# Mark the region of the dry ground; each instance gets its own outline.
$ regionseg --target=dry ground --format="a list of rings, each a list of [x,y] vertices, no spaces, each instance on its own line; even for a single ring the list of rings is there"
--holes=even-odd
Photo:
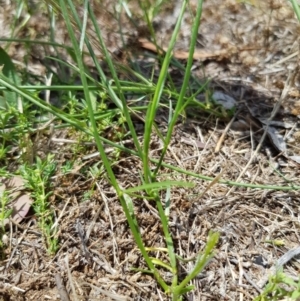
[[[298,67],[299,25],[287,1],[257,1],[257,5],[248,5],[232,0],[212,0],[204,2],[202,23],[200,28],[194,70],[194,74],[199,78],[214,78],[210,87],[234,97],[238,104],[239,113],[230,128],[226,128],[228,121],[224,122],[200,113],[177,125],[167,157],[166,162],[198,174],[215,177],[223,171],[222,178],[247,183],[283,186],[299,185],[299,164],[289,157],[299,155],[300,112]],[[151,276],[133,272],[131,267],[143,267],[144,263],[134,243],[119,201],[105,177],[94,179],[77,171],[67,175],[57,175],[53,180],[53,193],[51,203],[59,220],[59,238],[61,247],[54,257],[48,256],[42,241],[41,233],[32,217],[25,221],[18,227],[12,226],[8,234],[10,241],[5,258],[0,264],[0,294],[3,300],[60,300],[56,277],[60,275],[72,300],[168,300]],[[208,232],[212,229],[220,232],[220,239],[215,257],[194,282],[196,288],[185,300],[251,300],[261,289],[259,285],[275,263],[283,254],[299,245],[299,206],[300,196],[298,191],[265,190],[216,184],[203,195],[210,182],[165,169],[161,176],[196,183],[193,189],[174,188],[171,192],[171,202],[170,225],[178,254],[186,258],[193,257],[204,248]],[[117,22],[113,17],[114,5],[107,1],[105,8],[95,8],[111,53],[130,51],[137,59],[142,59],[151,47],[151,43],[144,41],[149,37],[137,15],[139,30],[133,28],[124,15],[122,19],[126,42],[132,46],[124,49],[117,31]],[[165,246],[158,216],[154,205],[138,198],[135,203],[146,246]],[[140,162],[134,157],[122,153],[113,169],[123,187],[131,187],[140,183]],[[169,40],[181,0],[173,1],[174,5],[166,5],[161,13],[155,19],[158,41],[162,43]],[[259,151],[255,152],[263,133],[262,118],[268,118],[278,102],[279,107],[274,126],[287,141],[287,151],[282,155],[268,134]],[[45,15],[37,12],[31,19],[27,27],[16,33],[21,37],[47,38],[48,22]],[[45,70],[43,64],[45,51],[52,52],[35,44],[30,53],[28,70],[41,76]],[[39,153],[52,152],[61,163],[72,158],[73,146],[58,143],[53,140],[48,149],[39,148]],[[191,19],[187,14],[174,55],[184,60],[185,53],[188,49]],[[6,4],[0,8],[3,32],[9,36],[8,30],[13,6]],[[23,64],[23,57],[28,50],[14,42],[8,50],[16,62]],[[293,260],[284,266],[286,273],[296,277],[300,267],[297,260]],[[68,39],[61,19],[57,24],[57,40],[64,43]],[[157,159],[160,153],[160,141],[153,135],[151,156]],[[78,160],[78,165],[93,166],[100,158],[83,161],[84,153]],[[192,268],[192,262],[179,268],[181,277]],[[96,188],[90,199],[83,201],[85,192],[90,190],[93,184]],[[81,230],[86,234],[88,255],[85,250],[80,237]],[[53,138],[71,138],[68,132],[54,133]],[[284,245],[278,247],[267,240],[284,240]],[[287,87],[287,96],[280,98],[283,87]],[[166,126],[162,120],[160,125],[163,132]],[[131,9],[137,3],[130,2]],[[214,151],[219,142],[219,151]],[[179,71],[175,76],[183,76]]]

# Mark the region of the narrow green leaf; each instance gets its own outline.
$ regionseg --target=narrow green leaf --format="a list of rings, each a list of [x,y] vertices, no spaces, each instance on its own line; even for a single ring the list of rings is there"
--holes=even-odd
[[[0,66],[4,66],[2,68],[2,73],[16,85],[20,85],[20,79],[17,74],[15,67],[11,59],[4,49],[0,47]],[[1,106],[12,106],[16,108],[17,106],[17,101],[18,97],[16,93],[9,91],[4,91],[3,94],[3,98],[1,101]]]
[[[154,265],[158,265],[165,268],[171,272],[173,272],[173,271],[172,267],[168,264],[159,259],[151,257],[150,258],[152,261]]]
[[[20,80],[16,72],[15,66],[9,56],[4,49],[0,47],[0,66],[3,66],[2,71],[3,74],[8,78],[15,84],[17,85],[20,84]]]
[[[193,183],[184,182],[180,181],[161,181],[163,182],[158,182],[140,185],[141,186],[136,186],[125,190],[123,191],[129,194],[130,193],[135,192],[143,190],[147,191],[150,190],[160,190],[171,187],[171,186],[184,187],[191,187],[191,188],[195,186],[195,184]]]

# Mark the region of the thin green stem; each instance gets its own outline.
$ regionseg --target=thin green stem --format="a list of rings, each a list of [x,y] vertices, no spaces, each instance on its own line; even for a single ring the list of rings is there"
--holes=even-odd
[[[202,6],[203,0],[199,0],[198,4],[196,16],[193,24],[193,28],[191,38],[191,43],[189,49],[189,55],[182,86],[176,105],[171,121],[168,126],[168,130],[164,145],[160,158],[155,170],[154,175],[156,175],[161,166],[162,163],[167,150],[171,140],[173,131],[175,125],[178,120],[179,114],[181,113],[184,106],[183,103],[186,93],[190,78],[191,74],[191,70],[194,58],[194,53],[198,36],[198,31],[200,24],[201,17],[202,11]]]
[[[104,148],[101,141],[99,136],[93,109],[92,102],[90,96],[89,89],[84,69],[85,69],[82,58],[82,54],[79,47],[71,22],[68,10],[65,1],[61,0],[59,1],[62,12],[73,47],[74,52],[76,57],[79,70],[85,98],[88,107],[89,117],[90,118],[92,134],[95,140],[98,149],[104,165],[106,169],[110,180],[112,184],[117,190],[118,194],[122,193],[118,185],[110,164],[107,159]],[[69,0],[67,1],[71,8],[73,3]]]
[[[143,165],[145,181],[150,183],[152,179],[149,162],[149,158],[150,140],[152,132],[152,129],[156,113],[163,90],[165,81],[167,75],[168,69],[172,56],[172,52],[175,45],[185,10],[188,1],[184,0],[182,5],[181,10],[168,47],[162,66],[158,80],[153,98],[150,102],[149,107],[147,111],[145,127],[144,132],[143,159]]]
[[[123,92],[121,83],[118,77],[111,57],[107,49],[101,34],[100,29],[98,25],[95,17],[93,11],[89,5],[89,12],[99,41],[103,51],[110,70],[116,86],[116,90],[120,96],[120,99],[122,103],[122,109],[123,107],[122,113],[125,115],[126,121],[129,127],[130,133],[133,139],[135,147],[136,147],[138,153],[142,158],[142,150],[139,142],[138,139],[127,105],[127,101],[126,100]],[[114,94],[113,96],[116,102],[118,99],[117,95],[115,94],[115,90],[111,89]]]
[[[300,10],[298,2],[295,0],[290,0],[290,2],[291,2],[295,13],[297,17],[299,22],[300,22]]]
[[[150,166],[149,161],[149,156],[150,142],[154,121],[161,97],[163,92],[164,86],[172,56],[172,51],[175,45],[182,21],[186,7],[188,1],[184,1],[181,8],[170,42],[163,61],[162,66],[153,98],[150,102],[147,112],[144,133],[143,157],[143,161],[144,179],[146,184],[152,182],[154,178],[151,174]],[[153,197],[156,203],[159,213],[167,246],[170,263],[173,273],[172,282],[172,286],[176,286],[178,281],[177,266],[176,257],[173,243],[171,235],[169,231],[168,225],[168,221],[166,216],[160,199],[158,195],[149,189],[148,194]]]

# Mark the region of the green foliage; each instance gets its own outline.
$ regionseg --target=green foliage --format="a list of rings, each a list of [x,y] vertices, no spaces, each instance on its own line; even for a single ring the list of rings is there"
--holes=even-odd
[[[74,165],[72,161],[66,161],[62,167],[61,165],[61,171],[63,174],[67,174],[68,173],[73,169],[73,165]]]
[[[85,32],[87,21],[78,15],[75,2],[70,0],[61,0],[55,1],[47,0],[48,4],[53,6],[56,13],[61,13],[65,21],[72,44],[71,48],[65,48],[74,61],[74,65],[52,58],[61,65],[73,71],[72,78],[80,77],[81,84],[76,86],[72,81],[66,86],[41,87],[37,86],[22,86],[13,63],[5,51],[0,48],[0,64],[4,65],[0,78],[0,84],[3,92],[0,96],[0,124],[2,145],[0,149],[0,160],[4,160],[7,153],[13,142],[22,150],[26,149],[30,152],[31,133],[35,130],[34,126],[38,123],[35,112],[30,109],[34,105],[47,123],[51,119],[47,116],[54,116],[59,126],[54,122],[55,127],[70,127],[69,133],[74,133],[79,141],[95,141],[101,158],[97,165],[90,168],[89,172],[94,179],[104,174],[116,192],[136,243],[148,268],[139,271],[151,274],[166,293],[174,300],[182,300],[186,294],[194,289],[190,284],[205,268],[213,256],[219,237],[218,233],[210,232],[204,250],[194,258],[194,266],[185,278],[180,281],[178,273],[178,263],[183,264],[187,261],[176,254],[169,222],[170,198],[161,199],[160,192],[164,191],[168,197],[172,186],[191,186],[192,184],[180,181],[160,180],[158,176],[163,166],[184,174],[189,172],[164,163],[165,155],[170,144],[176,122],[181,114],[190,106],[195,106],[200,110],[218,117],[231,117],[235,112],[225,111],[213,101],[206,85],[200,85],[195,89],[190,89],[191,70],[202,10],[202,1],[199,1],[193,26],[189,56],[186,67],[179,65],[185,72],[183,84],[178,91],[168,74],[170,65],[176,61],[171,57],[188,1],[183,2],[173,34],[166,52],[161,55],[161,69],[157,80],[145,78],[134,70],[122,66],[122,70],[136,77],[136,81],[121,81],[118,75],[120,66],[112,58],[107,48],[89,1],[84,1],[84,15],[88,16],[95,34],[94,38],[101,49],[109,71],[104,72],[93,49],[91,42]],[[59,249],[56,225],[49,200],[51,193],[51,178],[56,170],[56,164],[53,155],[48,155],[43,161],[38,157],[33,165],[23,156],[20,171],[25,180],[34,200],[33,206],[44,237],[45,244],[51,255]],[[134,197],[142,197],[151,201],[156,206],[160,219],[166,247],[164,260],[148,255],[157,250],[148,248],[142,238],[136,213]],[[113,167],[121,151],[134,155],[140,160],[142,167],[140,171],[142,184],[126,189],[120,186]],[[263,294],[257,300],[278,300],[269,298],[287,296],[294,298],[299,297],[299,284],[282,274],[271,279]],[[158,0],[153,4],[149,1],[139,1],[144,14],[144,18],[155,42],[152,20],[163,5],[167,5],[168,1]],[[38,96],[38,92],[48,88],[55,89],[63,103],[59,108],[50,105]],[[169,106],[168,130],[166,134],[160,132],[155,122],[159,107]],[[150,153],[150,144],[154,129],[163,142],[163,148],[159,160],[154,160]],[[87,49],[88,54],[93,61],[100,78],[99,82],[92,79],[83,61],[83,49]],[[146,112],[143,137],[138,136],[132,119],[133,111],[138,117],[142,112]],[[300,187],[278,187],[238,183],[220,180],[220,182],[230,185],[268,189],[293,190]],[[133,150],[115,142],[123,139],[125,135],[133,141]],[[61,173],[66,174],[72,170],[74,162],[69,160],[61,168]],[[3,210],[8,200],[5,194],[1,200],[2,211],[0,221],[11,213]],[[135,95],[138,100],[135,106],[129,107],[126,96],[129,93]],[[206,91],[207,98],[205,103],[198,102],[196,96]],[[172,275],[171,281],[164,279],[161,271],[167,269]],[[85,150],[82,144],[73,149],[73,157]],[[93,195],[93,188],[83,194],[83,200],[87,200]],[[115,156],[108,155],[105,149],[105,145],[113,147]],[[114,129],[113,138],[105,139],[107,129]],[[49,44],[54,47],[63,47],[52,40]],[[147,105],[139,105],[139,101],[147,99]],[[292,287],[293,293],[281,285]],[[212,181],[213,179],[202,176],[204,180]],[[126,1],[120,1],[127,10]],[[79,43],[76,33],[81,32]],[[202,175],[190,174],[200,179]],[[56,84],[61,84],[57,75]],[[165,102],[172,98],[175,102]]]
[[[300,10],[299,3],[295,0],[289,0],[289,2],[291,2],[295,13],[297,17],[299,22],[300,22]]]
[[[25,186],[31,191],[31,195],[34,201],[33,207],[38,218],[39,225],[43,232],[46,246],[50,254],[54,254],[57,250],[59,246],[58,241],[56,236],[57,230],[54,226],[53,218],[53,214],[48,199],[51,194],[51,178],[56,170],[56,166],[53,155],[48,155],[46,159],[43,161],[38,157],[36,158],[36,162],[34,165],[30,166],[27,164],[20,167],[20,172],[22,176],[26,181]]]
[[[12,209],[7,210],[7,205],[9,204],[10,200],[9,193],[6,191],[2,191],[1,189],[0,194],[0,203],[1,207],[0,216],[0,233],[2,229],[3,233],[4,231],[4,223],[5,219],[9,218],[12,212]]]
[[[176,27],[168,49],[163,62],[162,69],[157,84],[153,89],[152,101],[148,107],[142,147],[138,139],[125,98],[122,85],[117,75],[116,68],[103,40],[100,29],[90,8],[88,2],[86,8],[89,13],[90,19],[93,24],[100,45],[113,78],[113,81],[108,81],[102,69],[98,63],[89,41],[86,37],[84,40],[92,58],[95,58],[95,65],[100,76],[103,87],[110,99],[116,106],[119,110],[118,127],[125,125],[129,128],[129,134],[132,138],[136,149],[136,155],[143,161],[143,181],[142,185],[132,188],[124,189],[120,186],[112,169],[113,163],[104,151],[103,140],[99,133],[99,124],[96,123],[95,112],[97,110],[95,102],[89,88],[81,53],[81,47],[78,43],[71,23],[75,21],[79,29],[85,26],[81,22],[73,5],[72,1],[66,1],[60,0],[61,13],[66,21],[69,34],[73,44],[74,53],[78,67],[81,80],[83,85],[84,99],[83,104],[89,115],[89,124],[92,135],[96,142],[99,153],[108,177],[118,196],[136,243],[142,255],[148,266],[149,270],[144,272],[151,273],[164,290],[168,294],[175,300],[181,300],[183,295],[193,288],[187,284],[201,272],[212,256],[212,250],[215,246],[218,240],[218,234],[211,234],[208,239],[207,247],[202,255],[199,256],[194,268],[189,275],[181,282],[178,281],[177,267],[177,261],[172,238],[169,229],[167,212],[163,207],[163,203],[158,194],[158,190],[167,190],[174,185],[186,186],[188,183],[169,181],[162,182],[157,180],[156,175],[164,158],[165,152],[170,142],[173,128],[180,113],[182,104],[190,75],[190,69],[187,68],[187,74],[185,78],[185,82],[180,94],[178,102],[175,109],[172,121],[164,147],[164,151],[155,173],[150,170],[149,161],[150,138],[152,134],[152,129],[154,125],[155,116],[164,92],[165,81],[168,73],[168,67],[171,61],[171,55],[179,30],[187,2],[183,3]],[[166,242],[169,261],[167,262],[150,257],[141,236],[138,221],[135,214],[134,203],[132,197],[141,192],[148,199],[154,201],[157,207],[159,213]],[[169,269],[173,275],[172,284],[168,285],[161,275],[157,266]],[[200,19],[202,2],[199,2],[198,13],[196,20]],[[197,33],[196,28],[193,32],[193,41],[196,41]],[[106,118],[102,120],[102,129],[105,129]],[[191,51],[189,63],[190,68],[193,56]],[[113,88],[112,83],[117,87]]]
[[[0,66],[2,66],[2,72],[4,76],[5,76],[16,85],[20,85],[21,83],[19,77],[17,73],[14,65],[9,56],[4,49],[0,47]],[[4,107],[11,106],[17,108],[18,102],[18,96],[16,93],[9,91],[4,91],[2,96],[0,96],[0,107]]]
[[[264,290],[258,297],[257,297],[252,301],[277,301],[285,299],[286,300],[299,300],[300,294],[300,279],[297,281],[286,275],[281,268],[277,272],[275,275],[270,277],[269,281]]]

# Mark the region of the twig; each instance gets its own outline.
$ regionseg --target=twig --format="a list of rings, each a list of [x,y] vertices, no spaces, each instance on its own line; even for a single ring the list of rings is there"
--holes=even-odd
[[[91,255],[87,247],[86,242],[85,234],[83,229],[79,221],[80,220],[77,220],[76,225],[76,230],[80,238],[84,255],[86,259],[90,264],[91,262]]]
[[[60,298],[63,301],[70,301],[70,299],[65,287],[62,280],[61,276],[58,274],[56,274],[55,277],[56,284]]]
[[[238,283],[241,287],[243,283],[243,277],[244,271],[243,269],[241,257],[240,258],[239,254],[237,254],[238,261],[239,271],[239,279]],[[242,301],[243,301],[243,294],[244,293],[240,292],[240,296],[239,300]]]
[[[125,296],[118,294],[107,291],[102,289],[97,286],[92,285],[91,283],[84,282],[83,284],[87,285],[94,289],[97,293],[98,294],[100,293],[108,297],[113,300],[120,301],[133,301],[133,299],[127,296]]]
[[[201,59],[203,60],[216,57],[228,57],[230,52],[230,54],[237,53],[243,51],[256,50],[257,48],[258,47],[253,47],[249,46],[251,47],[245,47],[241,48],[237,47],[233,47],[229,49],[219,50],[213,52],[203,51],[198,50],[194,52],[193,59],[196,60]],[[138,41],[141,47],[145,49],[161,55],[165,53],[168,50],[165,48],[159,48],[153,43],[147,39],[143,38],[139,38]],[[173,57],[177,59],[188,59],[189,55],[189,52],[183,51],[174,51],[173,53]]]
[[[68,271],[68,277],[70,284],[71,289],[74,296],[74,301],[79,301],[79,299],[76,293],[75,285],[74,284],[71,273],[69,265],[69,259],[67,254],[65,258],[67,273]]]
[[[218,153],[220,150],[222,144],[227,133],[230,128],[236,117],[238,112],[235,113],[237,114],[235,114],[227,125],[218,141],[216,146],[215,149],[215,153]]]

